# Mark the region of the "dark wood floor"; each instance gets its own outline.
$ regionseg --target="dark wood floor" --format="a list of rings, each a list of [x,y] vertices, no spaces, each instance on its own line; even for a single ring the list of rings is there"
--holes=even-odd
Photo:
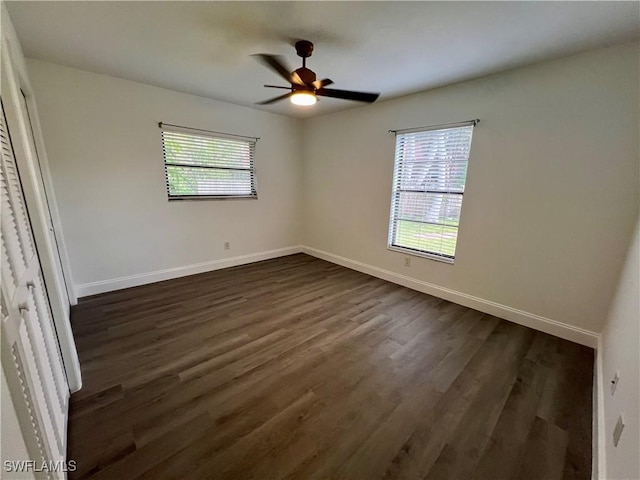
[[[82,299],[73,312],[73,328],[78,345],[84,381],[84,388],[71,398],[68,458],[77,460],[78,470],[71,478],[226,479],[334,478],[353,479],[590,479],[593,350],[301,254]]]

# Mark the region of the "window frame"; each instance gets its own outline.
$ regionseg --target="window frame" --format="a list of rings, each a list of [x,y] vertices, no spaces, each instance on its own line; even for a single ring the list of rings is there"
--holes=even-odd
[[[222,200],[245,199],[258,200],[257,185],[257,177],[255,163],[255,153],[257,142],[260,137],[251,137],[231,134],[169,124],[160,122],[158,125],[161,131],[161,140],[163,152],[163,164],[165,176],[165,184],[168,201],[211,200]],[[231,140],[249,145],[250,151],[250,168],[230,167],[219,167],[194,163],[194,164],[167,161],[166,153],[164,132],[170,132],[199,137],[205,137],[214,139]],[[172,195],[168,169],[167,167],[182,167],[192,169],[234,171],[245,171],[250,173],[251,189],[251,194],[216,194]]]
[[[408,129],[404,130],[390,131],[390,133],[395,133],[395,147],[390,211],[388,229],[387,250],[437,261],[452,265],[455,263],[460,229],[460,221],[462,217],[462,208],[464,196],[466,189],[466,179],[468,175],[468,167],[471,155],[471,147],[473,139],[473,131],[479,120],[472,121]],[[465,183],[463,191],[443,191],[423,189],[418,192],[428,194],[460,195],[460,213],[456,227],[456,245],[453,256],[451,255],[394,244],[398,226],[397,214],[399,207],[399,193],[403,191],[410,192],[415,190],[403,190],[399,188],[401,171],[400,158],[398,154],[398,136],[414,133],[422,133],[460,128],[472,126],[469,141],[465,175]],[[444,223],[422,222],[415,223],[429,223],[446,226]]]

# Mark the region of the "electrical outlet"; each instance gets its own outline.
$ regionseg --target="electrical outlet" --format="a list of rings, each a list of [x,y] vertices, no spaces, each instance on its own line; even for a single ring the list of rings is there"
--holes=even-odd
[[[618,372],[615,372],[613,379],[611,381],[610,390],[612,396],[615,392],[618,383],[620,378]]]
[[[226,250],[230,250],[230,242],[226,241],[224,243],[224,249]]]
[[[411,265],[411,258],[409,257],[404,257],[404,266],[406,267],[410,267]]]
[[[624,428],[625,426],[623,422],[622,414],[620,414],[620,415],[615,426],[613,433],[613,437],[614,447],[617,447]]]

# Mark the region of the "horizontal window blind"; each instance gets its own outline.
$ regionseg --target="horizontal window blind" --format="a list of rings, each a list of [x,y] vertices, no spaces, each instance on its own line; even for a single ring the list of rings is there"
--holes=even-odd
[[[256,138],[237,138],[205,133],[199,130],[190,131],[186,128],[174,129],[162,126],[162,137],[167,190],[169,199],[214,198],[231,198],[235,197],[250,198],[257,198],[254,164]]]
[[[389,231],[389,247],[440,258],[452,262],[455,256],[459,222],[465,186],[466,175],[473,129],[473,125],[399,133],[396,138],[395,161],[390,226]]]

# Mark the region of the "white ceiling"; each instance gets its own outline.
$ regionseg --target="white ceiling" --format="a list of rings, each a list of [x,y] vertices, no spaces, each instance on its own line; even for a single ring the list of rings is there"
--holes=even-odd
[[[6,3],[27,57],[43,60],[288,115],[303,117],[363,105],[354,102],[324,98],[312,108],[295,107],[287,101],[259,108],[253,103],[278,95],[281,91],[262,88],[263,83],[285,85],[278,77],[249,56],[255,53],[284,54],[293,70],[301,64],[292,46],[296,39],[308,39],[315,43],[315,51],[307,64],[320,78],[329,77],[335,82],[334,88],[382,92],[382,100],[582,51],[629,41],[639,37],[640,2],[199,2],[38,2],[22,1]]]

